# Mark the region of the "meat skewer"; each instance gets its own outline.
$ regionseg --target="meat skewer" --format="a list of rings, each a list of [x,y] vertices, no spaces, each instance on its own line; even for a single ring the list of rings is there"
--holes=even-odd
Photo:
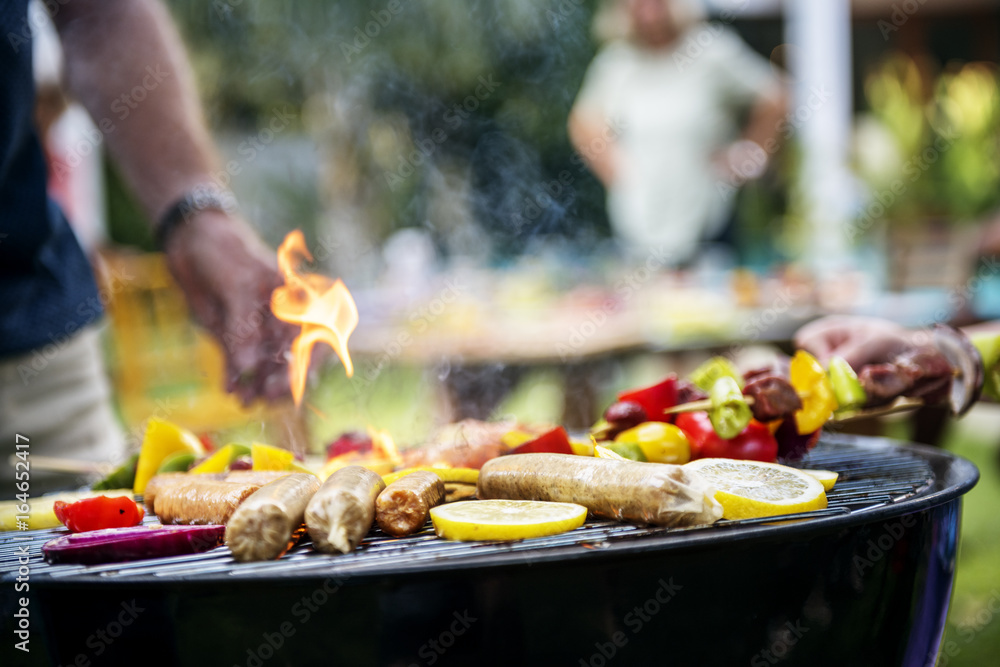
[[[964,414],[979,397],[984,381],[983,361],[977,350],[963,333],[947,325],[937,325],[933,331],[933,345],[917,347],[902,353],[888,363],[866,365],[859,370],[857,378],[868,399],[861,408],[834,415],[830,422],[843,422],[912,410],[920,407],[947,403],[955,417]],[[768,371],[752,371],[746,375],[747,383],[744,394],[747,405],[751,407],[755,419],[764,422],[789,416],[801,407],[801,400],[787,380]],[[666,410],[665,415],[710,410],[715,407],[710,398],[682,403]]]

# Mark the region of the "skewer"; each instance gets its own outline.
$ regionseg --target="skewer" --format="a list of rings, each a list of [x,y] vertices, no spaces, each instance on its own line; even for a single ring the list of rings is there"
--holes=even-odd
[[[87,475],[94,475],[103,476],[108,474],[116,467],[110,463],[55,457],[43,456],[32,454],[30,458],[30,465],[32,470]],[[9,465],[13,466],[19,460],[16,455],[11,455],[8,459]]]
[[[850,410],[839,415],[835,414],[828,423],[846,423],[866,418],[877,417],[914,410],[924,406],[924,400],[901,397],[887,405],[865,409]],[[710,399],[703,399],[678,405],[664,410],[664,414],[675,414],[710,410],[713,406]],[[744,398],[751,407],[754,403],[753,397],[748,396]]]
[[[664,410],[664,414],[675,414],[687,412],[694,412],[698,411],[709,410],[713,407],[711,399],[702,399],[700,400],[681,404]],[[744,400],[748,406],[754,405],[754,400],[752,396],[744,396]]]
[[[911,411],[925,406],[925,402],[919,399],[900,397],[894,402],[887,405],[873,408],[848,411],[839,415],[835,414],[827,423],[836,423],[841,424],[867,418],[878,417],[893,414]]]

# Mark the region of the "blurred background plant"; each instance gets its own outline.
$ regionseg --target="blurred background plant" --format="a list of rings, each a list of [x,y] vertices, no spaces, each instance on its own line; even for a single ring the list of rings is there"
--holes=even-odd
[[[893,202],[885,206],[884,218],[893,224],[908,224],[933,218],[955,223],[979,222],[983,216],[994,211],[1000,203],[1000,99],[996,65],[983,62],[951,63],[940,73],[928,58],[917,59],[896,51],[866,77],[864,89],[865,98],[879,127],[864,126],[858,138],[857,156],[858,172],[873,192],[894,192]],[[919,187],[910,187],[916,179],[920,180]],[[877,137],[878,129],[885,133],[885,137]]]

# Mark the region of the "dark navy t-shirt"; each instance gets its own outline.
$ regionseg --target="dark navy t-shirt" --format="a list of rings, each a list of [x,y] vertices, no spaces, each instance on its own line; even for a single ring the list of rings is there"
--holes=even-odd
[[[35,95],[32,71],[31,43],[26,0],[1,0],[0,5],[0,358],[52,344],[58,345],[100,316],[101,306],[91,267],[64,215],[46,194],[46,168],[33,120]]]

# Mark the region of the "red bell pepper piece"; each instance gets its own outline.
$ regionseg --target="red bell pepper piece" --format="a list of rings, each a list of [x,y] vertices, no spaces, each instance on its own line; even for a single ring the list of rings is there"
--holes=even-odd
[[[127,496],[109,497],[101,496],[85,499],[72,503],[57,500],[52,507],[56,516],[71,532],[81,532],[109,528],[118,528],[134,526],[142,521],[145,511]]]
[[[680,413],[677,417],[676,424],[688,437],[691,448],[691,459],[704,458],[727,458],[768,462],[776,462],[779,444],[766,425],[753,419],[736,437],[728,439],[721,438],[715,431],[707,412]]]
[[[373,449],[373,443],[371,437],[365,433],[354,431],[350,431],[342,434],[327,446],[327,460],[346,454],[353,452],[361,454],[369,452]]]
[[[623,392],[618,395],[618,401],[630,401],[638,404],[644,409],[649,421],[671,422],[673,417],[663,414],[665,410],[678,404],[678,377],[672,374],[663,381],[655,385],[639,389]]]
[[[511,450],[508,454],[548,453],[574,454],[568,434],[562,426],[558,426],[523,444]]]

